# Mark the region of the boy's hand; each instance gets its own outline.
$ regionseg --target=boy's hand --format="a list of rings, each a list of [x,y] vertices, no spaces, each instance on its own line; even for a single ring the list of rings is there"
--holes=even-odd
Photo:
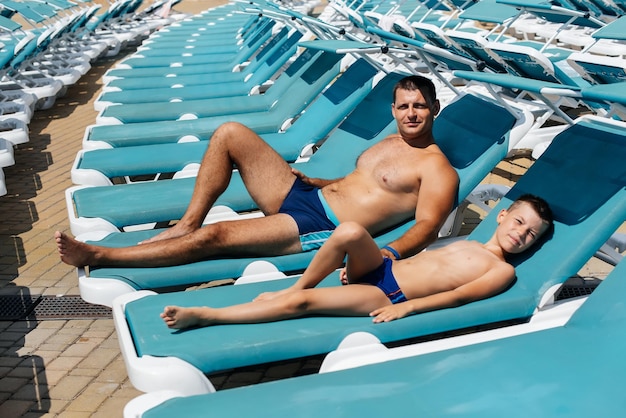
[[[403,303],[398,303],[400,304],[390,305],[377,309],[368,314],[373,318],[373,322],[376,323],[388,322],[408,316],[411,312],[408,306]]]

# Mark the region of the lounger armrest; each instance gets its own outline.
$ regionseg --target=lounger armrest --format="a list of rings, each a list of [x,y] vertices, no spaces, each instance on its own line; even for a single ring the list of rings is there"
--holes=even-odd
[[[320,373],[325,373],[410,357],[456,348],[543,330],[564,326],[571,317],[584,302],[587,297],[581,297],[560,302],[538,311],[527,323],[467,334],[388,349],[373,336],[366,333],[357,333],[347,336],[337,349],[328,354],[325,358],[320,368]]]
[[[178,392],[183,396],[188,396],[215,392],[215,388],[202,372],[188,363],[177,358],[169,357],[138,356],[134,345],[133,338],[125,316],[125,310],[126,304],[139,299],[156,293],[149,291],[141,291],[120,296],[113,301],[113,319],[129,377],[134,387],[141,391],[148,392],[160,391],[171,387],[172,382],[176,382]]]
[[[90,231],[96,231],[119,232],[119,229],[109,222],[99,218],[85,218],[77,216],[76,212],[75,212],[73,196],[76,191],[90,186],[75,186],[66,189],[65,193],[67,213],[71,231],[74,236],[77,236]]]
[[[102,186],[109,186],[113,185],[110,179],[101,172],[94,169],[90,169],[80,168],[80,164],[84,153],[89,151],[79,150],[74,160],[71,170],[71,179],[74,184],[79,185]]]

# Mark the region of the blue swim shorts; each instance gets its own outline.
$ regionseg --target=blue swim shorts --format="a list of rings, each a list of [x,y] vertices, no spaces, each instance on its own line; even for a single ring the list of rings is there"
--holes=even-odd
[[[392,304],[403,302],[407,300],[400,288],[392,272],[392,260],[384,257],[383,262],[380,266],[358,279],[358,282],[363,283],[367,283],[375,286],[382,290],[384,294],[388,297]]]
[[[301,179],[297,178],[279,210],[279,213],[289,214],[296,221],[298,228],[303,252],[319,248],[327,240],[339,223],[336,217],[328,205],[323,196],[320,189],[304,183]]]

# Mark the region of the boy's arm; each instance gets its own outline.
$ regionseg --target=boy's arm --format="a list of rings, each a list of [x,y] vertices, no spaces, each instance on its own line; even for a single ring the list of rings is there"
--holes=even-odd
[[[509,264],[502,262],[480,277],[455,289],[419,298],[408,300],[404,302],[393,305],[389,305],[375,310],[370,313],[374,323],[387,322],[413,314],[459,306],[494,295],[504,290],[509,283],[514,279],[515,275],[514,268]]]

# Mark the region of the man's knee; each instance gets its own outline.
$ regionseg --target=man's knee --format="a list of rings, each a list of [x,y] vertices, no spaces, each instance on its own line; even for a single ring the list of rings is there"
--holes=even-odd
[[[214,139],[221,140],[227,140],[240,138],[244,134],[250,132],[249,128],[238,122],[230,121],[224,123],[218,127],[214,133]]]
[[[210,246],[213,248],[220,248],[226,245],[228,238],[228,229],[226,229],[221,221],[216,223],[207,225],[198,229],[192,233],[193,235],[193,241],[199,249]]]

